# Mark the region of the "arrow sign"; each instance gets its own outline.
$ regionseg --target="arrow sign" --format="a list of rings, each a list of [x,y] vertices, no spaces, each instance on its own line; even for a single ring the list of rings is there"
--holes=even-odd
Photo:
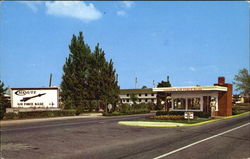
[[[34,96],[29,97],[25,97],[19,101],[25,102],[33,98],[40,97],[46,94],[47,93],[41,93],[43,94],[39,94]]]

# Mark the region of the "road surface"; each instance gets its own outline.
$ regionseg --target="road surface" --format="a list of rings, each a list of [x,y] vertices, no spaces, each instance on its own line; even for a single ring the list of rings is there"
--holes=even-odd
[[[228,159],[245,159],[250,158],[250,114],[238,117],[197,126],[187,127],[168,127],[164,128],[146,127],[135,127],[119,125],[117,121],[130,120],[135,120],[139,118],[143,118],[149,115],[143,115],[111,117],[103,117],[87,119],[70,119],[64,120],[29,123],[1,127],[1,158],[6,159],[97,159],[153,159],[168,158],[172,159],[179,158],[191,159],[195,158],[202,159]]]

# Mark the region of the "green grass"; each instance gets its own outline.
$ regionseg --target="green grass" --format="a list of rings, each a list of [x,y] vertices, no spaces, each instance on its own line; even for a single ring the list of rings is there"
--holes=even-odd
[[[142,120],[139,121],[143,121],[158,122],[167,122],[178,123],[189,124],[193,124],[202,122],[207,121],[212,119],[206,118],[198,118],[191,120],[187,121],[189,120],[164,120],[150,119],[146,118],[148,119]]]

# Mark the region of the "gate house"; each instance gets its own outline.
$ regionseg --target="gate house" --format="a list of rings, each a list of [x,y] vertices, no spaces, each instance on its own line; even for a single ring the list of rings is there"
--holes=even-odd
[[[232,115],[232,84],[225,83],[225,78],[223,77],[219,77],[218,79],[218,83],[213,86],[204,86],[182,87],[171,87],[153,88],[153,92],[162,93],[163,93],[167,94],[171,96],[171,110],[174,111],[190,111],[197,112],[201,111],[206,112],[211,112],[211,116],[228,116]]]

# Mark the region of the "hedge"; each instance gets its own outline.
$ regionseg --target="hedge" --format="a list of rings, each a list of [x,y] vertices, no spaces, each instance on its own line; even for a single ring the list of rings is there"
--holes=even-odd
[[[37,118],[52,117],[69,116],[74,116],[76,114],[76,110],[72,109],[68,110],[64,110],[48,111],[38,111],[22,112],[15,113],[13,112],[9,113],[5,113],[4,118],[5,119],[22,119]]]
[[[147,109],[139,109],[135,110],[137,109],[126,112],[115,112],[107,113],[103,113],[103,116],[111,116],[126,115],[139,114],[143,114],[148,113],[151,111]]]
[[[164,111],[157,111],[156,114],[156,116],[165,115],[184,115],[184,112],[182,111],[168,111],[170,112]],[[210,113],[206,112],[194,112],[194,116],[196,116],[202,118],[209,118],[211,116]]]

